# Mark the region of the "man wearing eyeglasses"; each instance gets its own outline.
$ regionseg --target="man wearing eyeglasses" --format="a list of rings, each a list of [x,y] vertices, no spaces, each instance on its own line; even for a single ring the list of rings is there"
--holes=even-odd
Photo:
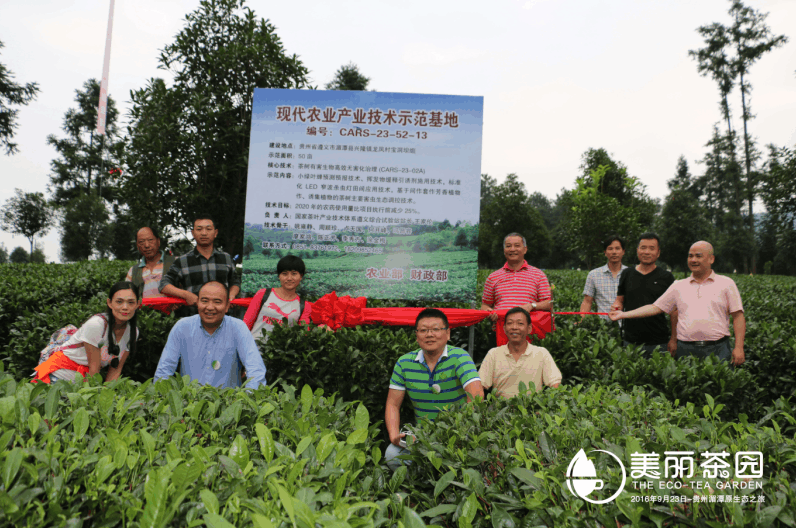
[[[463,349],[449,347],[450,331],[447,318],[441,310],[428,308],[420,312],[416,320],[416,339],[421,349],[403,355],[397,361],[390,382],[385,414],[385,422],[391,443],[385,452],[385,462],[393,471],[401,465],[401,459],[395,458],[408,451],[400,444],[406,435],[400,431],[400,410],[404,397],[408,394],[418,419],[425,418],[433,420],[440,410],[451,405],[458,405],[477,397],[483,398],[484,394],[478,373],[470,356]]]

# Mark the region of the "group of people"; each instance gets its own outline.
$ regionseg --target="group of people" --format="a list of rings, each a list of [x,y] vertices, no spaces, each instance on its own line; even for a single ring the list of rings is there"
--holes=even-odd
[[[171,296],[181,298],[198,313],[180,319],[172,328],[156,369],[155,380],[171,377],[179,366],[180,374],[220,388],[242,386],[244,377],[249,390],[265,384],[266,369],[254,338],[265,338],[275,324],[310,322],[311,307],[296,292],[307,270],[301,258],[289,254],[276,265],[280,287],[262,289],[255,294],[242,320],[226,314],[241,287],[231,256],[213,247],[218,231],[212,218],[201,216],[194,220],[192,233],[197,245],[192,251],[176,258],[160,248],[160,239],[151,227],[140,228],[135,238],[142,260],[130,269],[125,280],[114,285],[109,292],[106,312],[90,318],[36,370],[36,380],[47,382],[75,379],[77,374],[92,375],[109,366],[107,380],[117,379],[129,354],[134,353],[138,336],[136,316],[142,297]],[[530,343],[532,312],[553,310],[551,287],[543,271],[526,263],[527,241],[518,233],[509,233],[504,240],[505,266],[489,275],[484,287],[481,309],[490,312],[489,319],[498,322],[498,311],[507,310],[503,324],[508,343],[490,349],[478,370],[468,352],[448,345],[451,330],[445,312],[431,307],[420,312],[414,324],[418,349],[397,358],[390,381],[386,404],[385,421],[391,444],[385,456],[389,467],[397,467],[406,448],[405,433],[401,430],[400,408],[407,395],[418,417],[434,418],[442,408],[483,397],[485,389],[507,398],[518,395],[523,385],[538,391],[545,387],[558,387],[563,377],[548,349]],[[594,303],[613,321],[624,320],[624,344],[638,344],[648,354],[658,347],[676,355],[716,355],[737,365],[744,362],[743,342],[745,326],[740,296],[733,280],[713,273],[713,247],[707,242],[696,242],[689,251],[688,262],[692,275],[676,282],[671,273],[655,265],[660,253],[660,239],[652,232],[640,237],[637,253],[639,264],[632,268],[622,265],[625,242],[616,236],[605,241],[606,265],[591,271],[587,278],[581,312],[590,312]],[[735,347],[729,348],[729,318],[735,331]],[[671,336],[664,313],[670,313]]]
[[[734,281],[728,277],[716,274],[712,269],[715,258],[712,245],[705,241],[696,242],[690,247],[687,259],[690,277],[676,281],[670,272],[656,265],[660,252],[660,238],[654,232],[640,235],[637,250],[638,264],[634,267],[624,266],[621,262],[625,252],[625,241],[617,236],[609,237],[604,243],[607,265],[589,271],[583,293],[582,312],[589,312],[595,301],[599,310],[609,314],[601,316],[614,322],[621,320],[624,346],[638,345],[648,358],[655,349],[666,350],[674,357],[694,356],[705,357],[713,355],[736,366],[744,363],[745,318],[740,294]],[[730,321],[733,327],[734,345],[730,341]],[[669,314],[670,321],[667,325],[665,314]]]

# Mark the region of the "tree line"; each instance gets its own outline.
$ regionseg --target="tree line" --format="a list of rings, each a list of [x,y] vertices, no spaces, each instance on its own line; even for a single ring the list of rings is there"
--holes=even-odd
[[[32,255],[34,238],[59,223],[63,261],[75,261],[96,257],[135,258],[134,233],[137,226],[152,225],[169,237],[178,251],[191,245],[175,238],[188,230],[190,219],[197,211],[210,212],[219,221],[219,245],[234,255],[245,253],[243,221],[253,89],[257,87],[312,89],[307,68],[299,58],[286,52],[272,24],[256,15],[242,0],[222,0],[204,4],[186,16],[184,29],[160,53],[158,66],[174,79],[150,78],[142,88],[131,92],[131,106],[125,127],[119,125],[119,111],[113,98],[108,99],[106,135],[94,133],[100,84],[92,78],[76,91],[76,106],[65,113],[61,134],[48,136],[58,155],[51,163],[50,197],[21,191],[2,208],[2,229],[28,237]],[[682,269],[689,244],[697,239],[710,239],[717,249],[718,270],[796,274],[796,199],[791,185],[796,179],[796,153],[793,146],[758,146],[753,131],[751,69],[762,56],[787,42],[786,36],[772,34],[766,23],[766,14],[731,0],[728,24],[718,22],[697,28],[705,46],[689,52],[699,72],[717,82],[721,115],[699,164],[701,174],[693,175],[687,161],[681,156],[668,183],[669,193],[661,202],[651,198],[639,179],[602,147],[587,149],[571,188],[564,189],[552,200],[537,192],[529,193],[517,175],[511,174],[499,185],[494,177],[482,174],[479,265],[490,268],[502,264],[502,235],[513,230],[524,233],[529,242],[528,258],[536,265],[549,268],[592,267],[601,261],[601,239],[614,232],[630,239],[628,259],[632,259],[637,235],[652,228],[663,237],[662,260]],[[12,141],[18,105],[28,104],[39,90],[35,83],[15,84],[10,73],[0,64],[0,143],[10,155],[17,147]],[[353,63],[340,67],[326,89],[366,90],[370,81]],[[762,202],[766,212],[756,211],[755,204]]]

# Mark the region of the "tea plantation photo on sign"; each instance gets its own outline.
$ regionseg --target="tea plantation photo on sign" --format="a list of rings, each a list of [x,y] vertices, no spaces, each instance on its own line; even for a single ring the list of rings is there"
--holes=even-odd
[[[0,265],[0,422],[0,524],[10,526],[100,526],[411,527],[429,525],[450,527],[793,526],[796,495],[796,411],[792,397],[796,388],[796,322],[790,313],[796,300],[795,278],[735,275],[747,316],[746,363],[738,369],[714,360],[674,359],[663,353],[644,361],[636,349],[623,347],[617,328],[595,318],[556,316],[556,330],[537,343],[549,349],[563,375],[563,386],[504,400],[494,396],[440,413],[438,419],[410,426],[416,436],[406,464],[393,473],[384,463],[384,408],[392,367],[399,356],[418,347],[411,329],[373,326],[327,330],[277,326],[260,347],[267,369],[268,387],[249,392],[200,386],[178,377],[153,383],[151,377],[175,317],[146,309],[141,310],[139,351],[127,362],[122,379],[103,384],[99,375],[82,383],[31,384],[28,377],[52,331],[100,311],[108,286],[124,275],[131,262],[87,262],[71,265]],[[547,270],[558,311],[575,311],[580,304],[585,272]],[[588,454],[601,488],[584,498],[573,493],[570,465],[580,450]],[[736,453],[760,453],[760,477],[738,477],[734,470]],[[640,455],[660,455],[660,479],[634,477]],[[474,360],[480,363],[489,345],[490,323],[477,325]],[[694,471],[672,477],[671,452],[693,461]],[[729,473],[704,476],[716,458],[729,461]],[[453,330],[451,345],[468,347],[468,329]],[[617,492],[617,499],[597,505],[588,500]],[[398,306],[398,301],[381,300],[370,306]],[[404,424],[412,421],[411,410],[405,409]],[[479,288],[488,272],[479,272]]]

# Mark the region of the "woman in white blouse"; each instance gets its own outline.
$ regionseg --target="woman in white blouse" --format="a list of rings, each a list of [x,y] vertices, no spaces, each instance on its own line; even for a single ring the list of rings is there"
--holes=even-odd
[[[139,290],[132,282],[122,281],[113,285],[108,295],[106,312],[92,316],[61,346],[45,361],[36,367],[35,381],[39,380],[48,383],[61,380],[75,380],[78,374],[91,376],[99,372],[101,368],[108,367],[106,381],[112,381],[119,377],[127,357],[135,352],[138,335],[137,328],[137,311],[141,304]]]

